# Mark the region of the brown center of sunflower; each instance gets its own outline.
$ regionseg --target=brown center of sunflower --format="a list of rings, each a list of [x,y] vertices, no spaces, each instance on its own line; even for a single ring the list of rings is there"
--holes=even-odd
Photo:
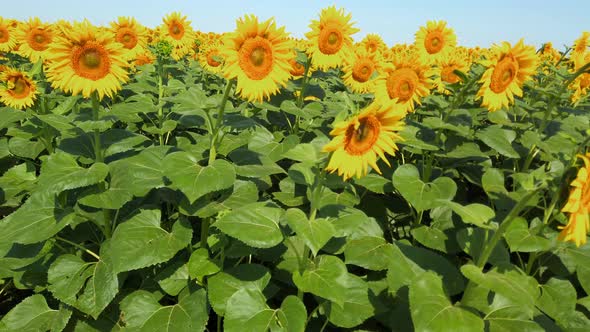
[[[260,36],[255,36],[257,37],[247,39],[240,48],[238,52],[240,67],[249,78],[255,80],[260,80],[266,77],[273,70],[273,56],[272,45],[269,40]]]
[[[387,78],[386,85],[388,94],[391,99],[396,99],[400,102],[405,102],[411,99],[418,85],[419,81],[419,77],[413,69],[409,68],[401,68],[396,70],[389,74]]]
[[[42,51],[46,50],[48,46],[51,41],[51,37],[48,31],[42,29],[34,28],[29,34],[28,43],[31,48],[36,51]]]
[[[222,64],[221,63],[215,60],[214,57],[219,55],[217,50],[213,50],[207,53],[207,62],[209,66],[213,67],[217,67]]]
[[[6,43],[4,42],[8,41],[8,32],[6,28],[4,27],[0,27],[0,43]]]
[[[490,89],[495,93],[502,93],[511,84],[515,77],[518,71],[518,62],[514,60],[511,56],[507,56],[500,60],[497,64],[493,71],[491,76]]]
[[[439,31],[433,31],[428,33],[425,39],[424,44],[426,51],[430,54],[435,54],[439,52],[440,52],[444,45],[444,38],[441,32]]]
[[[318,47],[320,51],[324,54],[331,55],[337,53],[342,48],[344,39],[343,34],[340,27],[334,24],[328,24],[322,29],[321,29],[318,40]]]
[[[110,72],[111,62],[108,53],[102,45],[94,41],[90,41],[81,46],[77,46],[72,53],[71,61],[72,67],[76,75],[96,81],[105,77]]]
[[[24,98],[28,96],[31,89],[29,84],[26,79],[21,76],[13,78],[14,86],[10,91],[13,98],[21,99]]]
[[[118,30],[115,38],[117,42],[121,43],[127,49],[132,49],[136,46],[138,42],[138,38],[136,33],[131,29],[126,27],[123,27]]]
[[[586,89],[590,87],[590,74],[586,73],[585,73],[581,75],[580,80],[580,88],[582,89]]]
[[[372,149],[379,136],[381,124],[378,119],[378,118],[373,115],[368,115],[368,116],[358,119],[358,124],[353,123],[347,128],[345,137],[344,146],[345,150],[351,155],[362,155]]]
[[[298,62],[297,62],[295,58],[293,58],[289,60],[290,65],[291,63],[291,67],[290,74],[293,76],[300,76],[304,75],[305,69],[305,67],[301,64]]]
[[[183,36],[185,31],[184,26],[179,22],[175,21],[171,23],[170,23],[168,27],[169,32],[170,36],[177,40],[180,40]]]
[[[442,68],[441,73],[441,77],[442,81],[447,82],[452,84],[456,83],[460,81],[460,77],[455,74],[454,70],[458,69],[458,65],[447,65]]]
[[[373,73],[375,68],[375,64],[368,58],[359,58],[355,63],[352,69],[352,76],[355,81],[363,83],[368,81],[371,77]]]
[[[375,53],[377,51],[378,47],[378,46],[375,42],[371,42],[367,44],[366,49],[371,53]]]

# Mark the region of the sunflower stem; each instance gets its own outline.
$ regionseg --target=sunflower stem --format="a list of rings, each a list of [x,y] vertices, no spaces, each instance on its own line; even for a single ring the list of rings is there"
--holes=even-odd
[[[95,162],[103,162],[103,157],[101,149],[101,144],[100,131],[97,127],[93,130],[94,140],[94,146]],[[93,115],[93,119],[95,122],[99,120],[99,109],[100,105],[97,92],[96,91],[92,93],[91,98],[92,109]]]
[[[223,125],[225,107],[229,97],[232,88],[234,84],[235,80],[231,79],[227,81],[227,82],[224,94],[219,106],[218,111],[218,116],[215,125],[211,134],[210,149],[208,164],[211,165],[215,159],[217,152],[216,152],[218,142],[219,134]]]
[[[308,56],[305,66],[305,69],[301,84],[301,87],[299,95],[297,99],[297,106],[300,110],[303,106],[303,104],[306,90],[309,77],[309,71],[311,64],[311,60]],[[301,116],[297,115],[295,120],[295,124],[294,124],[292,133],[297,134],[298,134],[299,128],[300,117]]]
[[[159,71],[158,80],[158,125],[160,130],[162,128],[163,112],[163,99],[164,95],[163,76],[165,75],[163,67],[164,66],[160,64],[161,68],[162,67]],[[163,134],[159,132],[158,136],[159,140],[159,144],[162,145],[164,144],[163,139]]]
[[[82,250],[92,256],[98,260],[101,260],[100,256],[95,253],[92,251],[74,242],[68,240],[64,238],[57,236],[55,238],[60,241],[67,243],[81,250]]]

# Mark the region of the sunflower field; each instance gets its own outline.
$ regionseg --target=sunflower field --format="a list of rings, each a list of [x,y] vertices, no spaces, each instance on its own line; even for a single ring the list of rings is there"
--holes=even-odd
[[[429,21],[416,32],[414,44],[386,45],[376,33],[355,42],[356,27],[350,12],[329,6],[312,19],[304,39],[294,38],[273,20],[246,15],[236,20],[235,30],[220,34],[197,31],[182,13],[167,14],[159,27],[147,28],[131,17],[121,17],[106,26],[70,21],[44,22],[37,18],[21,21],[0,17],[0,331],[15,331],[590,331],[590,245],[586,244],[590,220],[590,32],[561,49],[518,41],[471,48],[459,46],[455,32],[443,21]]]

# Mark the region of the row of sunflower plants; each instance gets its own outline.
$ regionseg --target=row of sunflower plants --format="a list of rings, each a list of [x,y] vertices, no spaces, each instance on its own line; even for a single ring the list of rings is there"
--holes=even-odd
[[[177,12],[166,16],[160,26],[148,29],[132,18],[121,17],[107,26],[96,26],[87,21],[46,23],[34,17],[24,22],[0,17],[0,248],[0,331],[458,331],[581,331],[590,329],[590,250],[587,244],[590,202],[590,106],[587,95],[590,84],[590,33],[585,32],[569,47],[559,52],[548,43],[536,49],[523,41],[471,48],[458,46],[455,32],[442,21],[430,21],[416,32],[414,44],[386,45],[378,35],[370,34],[357,43],[351,13],[330,6],[322,10],[303,39],[293,38],[272,19],[264,21],[251,14],[238,19],[234,31],[220,34],[195,31],[187,17]]]

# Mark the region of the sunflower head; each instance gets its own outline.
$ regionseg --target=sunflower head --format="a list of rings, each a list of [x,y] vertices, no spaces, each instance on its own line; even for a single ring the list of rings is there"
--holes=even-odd
[[[209,72],[217,74],[221,72],[223,65],[223,59],[221,55],[221,49],[222,43],[219,38],[214,38],[212,39],[208,39],[205,43],[201,45],[197,58],[202,67]]]
[[[567,225],[559,227],[562,230],[557,238],[563,241],[570,241],[575,243],[578,247],[586,243],[588,230],[590,229],[590,153],[577,156],[584,161],[584,165],[578,170],[577,177],[570,183],[571,189],[567,202],[561,211],[569,214],[569,219]]]
[[[37,95],[39,92],[36,87],[36,83],[25,73],[18,70],[6,67],[0,74],[0,82],[3,82],[0,86],[0,101],[6,105],[18,109],[22,109],[33,105]]]
[[[191,26],[191,21],[188,20],[186,16],[182,16],[179,12],[174,12],[169,14],[163,18],[163,22],[158,29],[158,34],[159,38],[165,40],[171,44],[173,49],[172,56],[175,60],[178,60],[187,54],[192,50],[195,38],[195,33]]]
[[[340,66],[345,58],[351,55],[353,42],[351,35],[359,31],[358,29],[353,27],[352,18],[351,14],[345,14],[343,8],[337,9],[333,6],[321,10],[319,21],[313,20],[310,25],[311,31],[305,34],[310,41],[310,46],[308,50],[312,60],[313,65],[322,70]]]
[[[571,97],[571,102],[575,105],[584,97],[587,95],[590,88],[590,73],[585,72],[576,77],[572,83],[567,87],[574,92]],[[583,58],[579,61],[574,66],[571,70],[572,74],[576,72],[586,63],[590,63],[590,52],[587,52]]]
[[[381,69],[382,63],[380,53],[371,53],[364,47],[360,45],[356,47],[352,57],[346,61],[343,70],[344,74],[343,78],[344,82],[353,92],[362,93],[367,93],[373,91],[376,76]]]
[[[221,53],[225,60],[223,75],[228,79],[237,79],[237,91],[242,97],[251,101],[261,101],[278,92],[280,87],[285,85],[291,76],[290,72],[291,68],[289,61],[293,56],[294,43],[285,32],[283,27],[277,28],[273,17],[263,22],[259,22],[257,17],[253,15],[248,15],[237,20],[237,27],[235,32],[225,35]]]
[[[446,89],[446,84],[454,84],[460,82],[461,78],[455,74],[455,70],[457,70],[466,73],[470,68],[468,60],[468,55],[462,52],[457,49],[444,59],[439,61],[435,69],[438,75],[435,76],[434,85],[440,93],[446,94],[450,94],[450,91]]]
[[[477,98],[482,98],[482,106],[487,107],[489,111],[494,111],[510,106],[514,101],[514,96],[522,96],[522,87],[525,81],[532,77],[536,70],[539,61],[536,53],[534,47],[524,45],[522,38],[513,48],[508,42],[504,42],[500,45],[494,45],[490,59],[483,60],[482,63],[487,68],[479,82],[483,84],[477,94]]]
[[[126,71],[127,63],[123,57],[125,51],[122,45],[114,41],[113,34],[105,30],[98,29],[86,21],[76,22],[67,37],[58,37],[56,42],[52,44],[49,50],[47,76],[53,87],[58,88],[75,95],[80,93],[85,97],[89,97],[95,91],[101,99],[106,95],[112,97],[113,93],[121,89],[121,82],[125,82],[129,76]]]
[[[31,62],[35,62],[42,58],[46,58],[49,46],[53,41],[56,35],[54,28],[51,24],[41,22],[40,19],[35,17],[30,19],[26,22],[22,23],[16,31],[16,37],[21,43],[17,53],[22,56],[29,58]]]
[[[0,17],[0,52],[9,52],[13,50],[16,46],[18,40],[15,31],[15,27],[12,20],[6,19]]]
[[[421,27],[415,36],[415,45],[422,62],[427,63],[435,63],[447,57],[451,51],[456,47],[456,36],[452,29],[446,27],[446,21],[428,21],[426,27]]]
[[[129,60],[134,59],[139,54],[143,53],[147,47],[148,31],[132,17],[119,17],[117,21],[111,23],[110,31],[113,33],[115,41],[123,46],[126,51],[124,57]]]
[[[571,61],[576,67],[580,67],[585,64],[583,63],[584,57],[590,45],[590,32],[584,31],[580,37],[574,41],[572,48],[572,52],[570,56]]]
[[[323,148],[323,152],[333,152],[326,169],[331,172],[337,172],[346,180],[354,176],[360,178],[368,173],[368,166],[370,166],[381,174],[377,162],[380,157],[386,164],[391,166],[384,153],[394,155],[398,148],[396,144],[401,138],[398,133],[404,126],[403,118],[406,114],[395,110],[390,106],[372,103],[359,114],[346,121],[335,124],[334,128],[329,134],[335,138]]]
[[[394,104],[394,109],[399,109],[403,112],[413,112],[415,105],[420,103],[422,98],[430,94],[430,89],[433,82],[431,78],[434,73],[433,69],[428,65],[422,63],[413,56],[411,51],[407,53],[398,55],[391,61],[385,64],[375,84],[375,99],[383,103],[389,102]]]
[[[368,34],[361,40],[360,45],[365,48],[366,51],[371,54],[379,54],[383,52],[383,51],[388,48],[382,39],[378,34]]]

